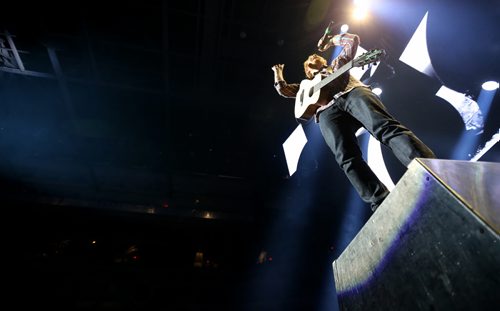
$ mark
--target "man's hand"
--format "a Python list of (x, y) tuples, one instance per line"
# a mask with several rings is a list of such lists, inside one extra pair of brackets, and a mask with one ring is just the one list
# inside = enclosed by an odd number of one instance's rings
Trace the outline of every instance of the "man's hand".
[(325, 51), (333, 45), (332, 40), (332, 39), (334, 36), (333, 34), (329, 35), (330, 34), (324, 34), (320, 39), (318, 42), (317, 47), (318, 47), (318, 51), (322, 52)]
[(333, 32), (334, 32), (333, 28), (334, 29), (335, 22), (331, 21), (326, 29), (324, 34), (320, 39), (318, 42), (317, 46), (319, 51), (322, 52), (326, 50), (333, 45), (332, 40), (334, 36)]
[(284, 80), (283, 75), (284, 64), (277, 64), (271, 67), (273, 68), (271, 68), (274, 72), (274, 81), (277, 82), (282, 81)]
[(273, 68), (271, 68), (275, 73), (279, 73), (277, 72), (281, 73), (283, 72), (284, 64), (277, 64), (271, 67)]

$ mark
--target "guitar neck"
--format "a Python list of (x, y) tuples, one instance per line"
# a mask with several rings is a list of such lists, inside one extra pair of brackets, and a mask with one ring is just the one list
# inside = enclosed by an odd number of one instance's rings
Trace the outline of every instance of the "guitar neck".
[(329, 75), (323, 79), (314, 86), (314, 91), (320, 90), (322, 88), (338, 77), (343, 74), (349, 70), (353, 67), (353, 60), (351, 60), (340, 68), (330, 75)]

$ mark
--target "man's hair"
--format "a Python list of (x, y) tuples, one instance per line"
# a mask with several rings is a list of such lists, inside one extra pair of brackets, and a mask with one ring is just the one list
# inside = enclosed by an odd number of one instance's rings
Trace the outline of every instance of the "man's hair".
[(304, 62), (304, 71), (306, 75), (309, 79), (312, 79), (314, 76), (310, 74), (308, 74), (307, 70), (308, 66), (308, 62), (313, 60), (316, 59), (321, 59), (321, 61), (323, 64), (323, 66), (327, 66), (327, 62), (326, 59), (321, 56), (317, 54), (311, 54)]

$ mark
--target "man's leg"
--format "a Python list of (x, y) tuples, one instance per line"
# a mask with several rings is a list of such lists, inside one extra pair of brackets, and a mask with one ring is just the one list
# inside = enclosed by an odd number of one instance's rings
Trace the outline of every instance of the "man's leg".
[(403, 165), (408, 166), (414, 158), (435, 158), (434, 153), (410, 130), (390, 115), (383, 104), (377, 96), (367, 88), (359, 87), (350, 92), (345, 101), (341, 102), (340, 108), (348, 113), (358, 120), (367, 130), (382, 143), (390, 148)]
[[(375, 210), (381, 202), (389, 193), (386, 187), (378, 178), (364, 160), (355, 135), (355, 131), (362, 125), (347, 113), (339, 110), (335, 105), (320, 113), (319, 121), (320, 128), (325, 141), (334, 154), (337, 162), (346, 175), (357, 192), (364, 201), (371, 204), (372, 210)], [(338, 100), (344, 100), (343, 98)]]

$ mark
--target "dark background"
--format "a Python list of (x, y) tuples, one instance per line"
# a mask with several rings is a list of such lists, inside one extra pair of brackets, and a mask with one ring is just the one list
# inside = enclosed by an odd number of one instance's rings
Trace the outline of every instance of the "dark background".
[[(13, 290), (12, 303), (22, 306), (91, 310), (158, 309), (171, 310), (337, 310), (331, 264), (371, 215), (368, 207), (354, 194), (312, 121), (303, 124), (309, 140), (300, 159), (298, 171), (289, 177), (282, 145), (298, 124), (293, 115), (293, 101), (278, 96), (273, 87), (272, 64), (285, 63), (285, 78), (293, 83), (303, 79), (302, 62), (314, 49), (330, 20), (351, 24), (350, 32), (360, 34), (363, 48), (384, 48), (388, 54), (371, 81), (385, 89), (382, 98), (391, 113), (415, 132), (442, 159), (456, 159), (453, 152), (465, 127), (455, 108), (434, 95), (442, 84), (476, 99), (485, 80), (500, 80), (500, 40), (499, 35), (500, 5), (494, 1), (385, 1), (372, 6), (371, 19), (363, 23), (350, 20), (351, 1), (257, 0), (176, 1), (56, 2), (3, 4), (0, 22), (1, 39), (11, 33), (26, 71), (22, 71), (4, 61), (0, 65), (0, 180), (6, 234), (4, 253), (13, 263), (8, 287)], [(439, 79), (426, 76), (397, 60), (426, 12), (429, 12), (427, 33), (429, 53)], [(466, 153), (473, 153), (499, 130), (499, 96), (495, 96), (483, 130)], [(397, 181), (405, 170), (387, 149), (382, 150), (393, 180)], [(500, 155), (497, 145), (480, 160), (499, 162)], [(196, 254), (204, 254), (198, 265)]]

